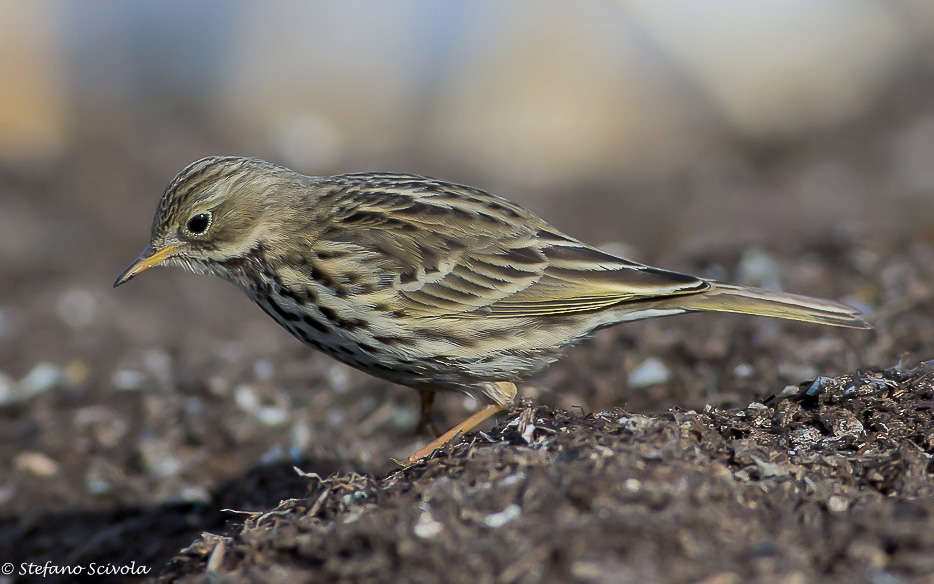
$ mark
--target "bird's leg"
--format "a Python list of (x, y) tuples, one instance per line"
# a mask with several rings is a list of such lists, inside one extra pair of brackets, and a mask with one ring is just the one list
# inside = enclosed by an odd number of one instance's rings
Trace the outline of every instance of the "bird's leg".
[(430, 443), (414, 452), (405, 459), (404, 464), (409, 465), (427, 456), (457, 436), (470, 430), (497, 413), (507, 408), (505, 405), (493, 404), (489, 404), (469, 417), (465, 420)]
[(436, 437), (440, 434), (432, 419), (432, 410), (436, 392), (431, 390), (422, 389), (418, 389), (420, 401), (420, 414), (416, 432), (417, 435), (425, 434), (430, 430), (432, 434)]
[(504, 410), (516, 395), (516, 386), (509, 382), (497, 382), (491, 383), (486, 393), (497, 398), (497, 403), (487, 405), (427, 445), (415, 451), (405, 459), (404, 464), (410, 465), (427, 456), (460, 434), (469, 431), (497, 413)]

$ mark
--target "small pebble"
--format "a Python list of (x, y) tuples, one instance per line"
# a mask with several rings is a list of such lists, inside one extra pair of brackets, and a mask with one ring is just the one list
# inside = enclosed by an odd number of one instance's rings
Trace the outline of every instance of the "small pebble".
[(336, 392), (343, 393), (349, 389), (349, 378), (347, 369), (342, 365), (335, 364), (327, 368), (326, 375), (329, 386)]
[(207, 383), (209, 391), (214, 395), (223, 396), (228, 396), (230, 389), (230, 384), (228, 380), (218, 375), (214, 375), (209, 378)]
[(165, 456), (161, 457), (151, 456), (146, 460), (150, 475), (160, 478), (166, 478), (174, 476), (181, 472), (183, 465), (179, 459), (172, 456)]
[[(605, 562), (578, 560), (572, 563), (570, 567), (570, 574), (574, 581), (591, 582), (605, 582), (609, 580), (608, 576), (611, 571), (615, 572), (614, 567), (607, 567)], [(619, 580), (623, 583), (627, 580)]]
[(86, 482), (86, 489), (90, 494), (97, 495), (104, 495), (110, 493), (112, 486), (110, 482), (106, 480), (97, 478), (99, 479), (91, 479)]
[(743, 363), (734, 367), (733, 373), (734, 377), (738, 379), (743, 379), (751, 377), (754, 373), (754, 369), (752, 365), (748, 363)]
[(66, 382), (72, 386), (77, 386), (86, 382), (90, 374), (90, 369), (87, 363), (78, 359), (70, 361), (64, 370), (64, 377)]
[(160, 478), (166, 478), (174, 476), (180, 473), (184, 466), (182, 462), (169, 451), (170, 446), (166, 443), (154, 440), (140, 443), (140, 449), (144, 464), (150, 476)]
[(308, 425), (304, 423), (296, 423), (291, 427), (290, 438), (290, 449), (300, 452), (305, 452), (311, 444), (312, 438), (312, 432)]
[(833, 378), (822, 376), (817, 376), (807, 390), (805, 395), (812, 396), (821, 394), (828, 385), (833, 382)]
[(241, 410), (249, 412), (255, 411), (259, 406), (259, 399), (252, 387), (245, 385), (238, 385), (234, 392), (234, 401)]
[(484, 518), (484, 522), (488, 527), (497, 528), (504, 526), (520, 516), (521, 514), (521, 508), (516, 504), (514, 503), (507, 506), (503, 511), (489, 515)]
[(763, 478), (785, 476), (789, 474), (789, 470), (784, 466), (762, 460), (752, 455), (752, 459), (757, 466)]
[[(346, 417), (344, 410), (335, 408), (327, 410), (326, 417), (329, 425), (333, 427), (339, 427), (344, 424)], [(404, 422), (398, 425), (404, 428), (411, 421), (407, 417)], [(413, 417), (410, 419), (414, 419), (414, 415)]]
[(277, 463), (286, 459), (282, 445), (276, 444), (271, 447), (259, 457), (258, 462), (261, 465), (267, 465)]
[(623, 416), (618, 419), (618, 423), (625, 429), (633, 432), (651, 427), (655, 422), (651, 417), (639, 414), (635, 414), (630, 416)]
[(363, 510), (359, 508), (353, 510), (348, 514), (344, 516), (341, 520), (342, 523), (349, 524), (353, 523), (360, 519), (363, 514)]
[(285, 424), (288, 420), (288, 414), (284, 409), (274, 406), (264, 406), (257, 409), (255, 413), (256, 417), (264, 424), (271, 427), (276, 427)]
[(414, 534), (421, 539), (431, 539), (439, 536), (443, 531), (443, 525), (432, 517), (430, 511), (424, 510), (419, 516), (413, 527)]
[(118, 445), (126, 436), (128, 429), (128, 423), (107, 406), (99, 405), (90, 406), (76, 410), (73, 416), (73, 425), (80, 429), (87, 429), (98, 445), (108, 448), (112, 448)]
[(394, 407), (391, 411), (391, 415), (388, 417), (391, 427), (399, 429), (412, 427), (417, 423), (417, 419), (414, 408), (408, 407)]
[(59, 467), (58, 463), (44, 453), (31, 451), (19, 453), (14, 459), (13, 464), (14, 469), (18, 471), (26, 472), (35, 476), (46, 478), (58, 475)]
[(780, 276), (781, 269), (780, 264), (770, 255), (759, 248), (753, 247), (744, 252), (736, 268), (737, 279), (741, 284), (773, 290), (780, 289)]
[(631, 388), (640, 388), (668, 381), (670, 374), (669, 370), (662, 361), (654, 357), (649, 357), (633, 369), (629, 374), (628, 383)]
[(83, 328), (91, 324), (97, 319), (98, 311), (97, 301), (93, 294), (85, 290), (76, 289), (67, 291), (60, 296), (56, 304), (56, 311), (60, 320), (70, 327), (76, 329)]
[(18, 399), (26, 399), (52, 388), (62, 379), (62, 370), (52, 363), (42, 362), (34, 366), (32, 370), (19, 382), (16, 393)]
[(110, 409), (105, 406), (97, 405), (82, 408), (75, 410), (72, 419), (72, 423), (79, 428), (85, 426), (106, 420), (112, 416)]
[(836, 495), (834, 495), (828, 498), (827, 505), (829, 510), (834, 513), (841, 513), (847, 510), (849, 505), (848, 501), (844, 498)]
[(188, 485), (181, 489), (178, 494), (180, 499), (186, 502), (205, 502), (210, 501), (211, 495), (205, 487), (197, 485)]
[(138, 371), (126, 370), (117, 370), (111, 377), (111, 383), (116, 389), (123, 390), (139, 390), (143, 385), (146, 378), (144, 374)]
[(253, 372), (257, 379), (263, 380), (271, 378), (275, 371), (274, 365), (271, 361), (263, 359), (254, 363)]
[(520, 483), (522, 481), (526, 478), (525, 472), (520, 472), (509, 475), (500, 481), (500, 486), (509, 486)]

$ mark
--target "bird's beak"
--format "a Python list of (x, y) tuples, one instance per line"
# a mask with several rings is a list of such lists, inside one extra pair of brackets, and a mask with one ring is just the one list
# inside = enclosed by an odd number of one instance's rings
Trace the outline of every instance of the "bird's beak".
[(175, 245), (170, 245), (160, 249), (154, 248), (150, 243), (146, 247), (135, 261), (118, 277), (114, 283), (114, 287), (120, 286), (146, 270), (160, 264), (167, 259), (172, 256), (179, 246)]

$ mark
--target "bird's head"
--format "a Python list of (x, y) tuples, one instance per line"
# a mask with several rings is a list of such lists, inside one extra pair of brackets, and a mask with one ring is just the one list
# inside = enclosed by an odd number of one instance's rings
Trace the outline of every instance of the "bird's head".
[(279, 195), (296, 190), (284, 188), (300, 182), (304, 177), (285, 168), (257, 159), (234, 157), (208, 157), (195, 162), (187, 167), (166, 187), (155, 214), (149, 243), (140, 255), (115, 281), (114, 287), (121, 285), (149, 268), (161, 265), (180, 267), (191, 272), (213, 274), (230, 279), (231, 266), (239, 265), (256, 255), (274, 234), (269, 232), (276, 223), (268, 218), (282, 215), (280, 207), (286, 207), (290, 204)]

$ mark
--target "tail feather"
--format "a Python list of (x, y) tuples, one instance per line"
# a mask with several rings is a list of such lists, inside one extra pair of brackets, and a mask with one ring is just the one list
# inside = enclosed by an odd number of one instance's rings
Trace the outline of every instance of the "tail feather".
[(829, 300), (733, 285), (711, 282), (711, 288), (702, 293), (672, 298), (671, 303), (677, 302), (678, 306), (688, 311), (712, 311), (738, 313), (771, 317), (844, 327), (864, 329), (873, 328), (862, 317), (860, 311), (844, 304)]

